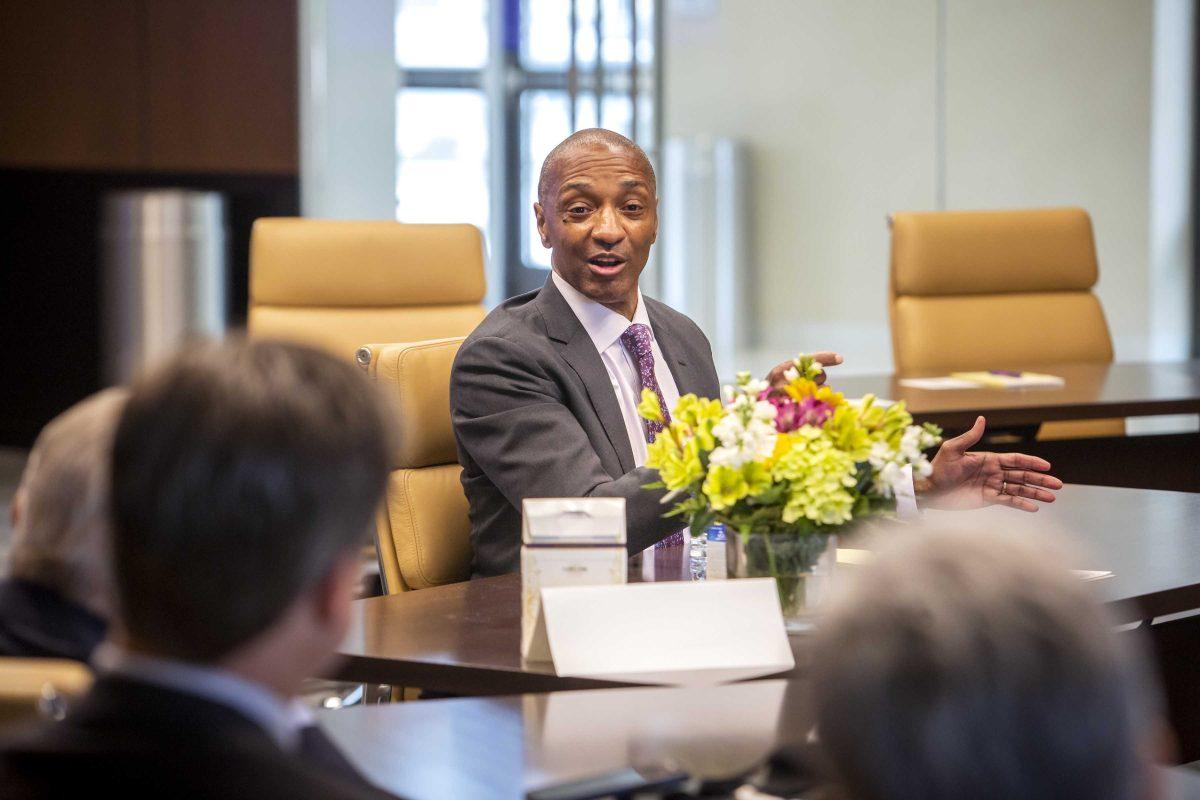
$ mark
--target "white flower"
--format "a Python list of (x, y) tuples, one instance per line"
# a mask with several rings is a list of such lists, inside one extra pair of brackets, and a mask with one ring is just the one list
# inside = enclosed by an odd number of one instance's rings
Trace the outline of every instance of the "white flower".
[(727, 384), (722, 387), (722, 404), (727, 406), (734, 401), (735, 393), (735, 387)]
[(784, 379), (789, 382), (796, 381), (799, 377), (798, 369), (794, 366), (787, 368), (783, 374)]
[(894, 451), (890, 448), (886, 442), (880, 441), (876, 441), (872, 445), (868, 455), (868, 461), (873, 468), (877, 470), (883, 467), (884, 464), (893, 461), (895, 457)]
[(746, 382), (744, 386), (746, 393), (756, 397), (769, 388), (769, 384), (765, 380), (759, 379), (754, 379)]
[(710, 467), (721, 466), (735, 467), (740, 467), (742, 462), (739, 455), (740, 451), (734, 447), (728, 447), (723, 446), (715, 448), (710, 454), (709, 459)]
[(776, 418), (778, 411), (775, 405), (766, 401), (756, 401), (752, 410), (752, 419), (767, 422), (773, 422)]
[(876, 476), (876, 486), (882, 496), (886, 498), (892, 497), (897, 489), (907, 484), (907, 479), (901, 466), (894, 462), (887, 462)]
[(741, 419), (735, 414), (725, 414), (713, 427), (713, 434), (725, 447), (736, 447), (741, 439), (744, 429)]

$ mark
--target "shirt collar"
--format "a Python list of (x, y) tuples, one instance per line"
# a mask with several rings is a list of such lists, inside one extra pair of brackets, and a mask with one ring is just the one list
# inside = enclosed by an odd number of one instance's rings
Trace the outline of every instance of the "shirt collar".
[(593, 342), (598, 352), (602, 353), (615, 343), (631, 324), (639, 323), (645, 325), (650, 330), (651, 340), (654, 337), (645, 304), (639, 287), (637, 298), (637, 305), (632, 322), (619, 313), (587, 297), (572, 286), (556, 272), (552, 271), (551, 278), (558, 289)]
[(131, 653), (107, 641), (96, 648), (91, 664), (99, 671), (187, 694), (231, 708), (261, 727), (283, 750), (292, 751), (298, 748), (301, 729), (315, 723), (310, 711), (297, 701), (285, 701), (264, 687), (228, 671), (215, 667)]

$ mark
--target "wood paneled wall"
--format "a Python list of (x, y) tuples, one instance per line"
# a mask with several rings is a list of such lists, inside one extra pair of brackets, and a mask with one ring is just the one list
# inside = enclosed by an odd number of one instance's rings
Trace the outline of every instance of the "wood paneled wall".
[(294, 175), (298, 172), (297, 0), (40, 0), (0, 3), (0, 168), (174, 172), (249, 173)]

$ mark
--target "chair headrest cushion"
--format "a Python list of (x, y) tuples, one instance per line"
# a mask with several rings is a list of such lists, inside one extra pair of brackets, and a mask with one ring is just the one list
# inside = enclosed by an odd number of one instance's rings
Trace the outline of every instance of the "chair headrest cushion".
[(1098, 270), (1092, 227), (1088, 212), (1077, 207), (1010, 211), (903, 212), (892, 215), (891, 253), (892, 289), (896, 296), (920, 296), (994, 294), (1021, 292), (1086, 291), (1097, 282)]
[(485, 292), (482, 234), (476, 227), (466, 224), (406, 224), (390, 221), (353, 221), (294, 218), (264, 218), (256, 221), (251, 236), (250, 305), (383, 307), (481, 303)]

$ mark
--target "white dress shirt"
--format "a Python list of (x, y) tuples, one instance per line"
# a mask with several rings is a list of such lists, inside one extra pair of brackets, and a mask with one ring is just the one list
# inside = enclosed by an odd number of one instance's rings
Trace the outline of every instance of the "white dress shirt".
[(647, 444), (644, 423), (637, 411), (642, 389), (637, 365), (620, 340), (621, 335), (633, 324), (640, 323), (649, 328), (654, 359), (654, 371), (668, 411), (675, 407), (679, 399), (679, 391), (655, 337), (642, 296), (639, 289), (636, 308), (632, 321), (582, 294), (556, 273), (552, 273), (552, 279), (593, 342), (608, 373), (613, 390), (621, 410), (636, 466), (644, 466), (647, 456)]

